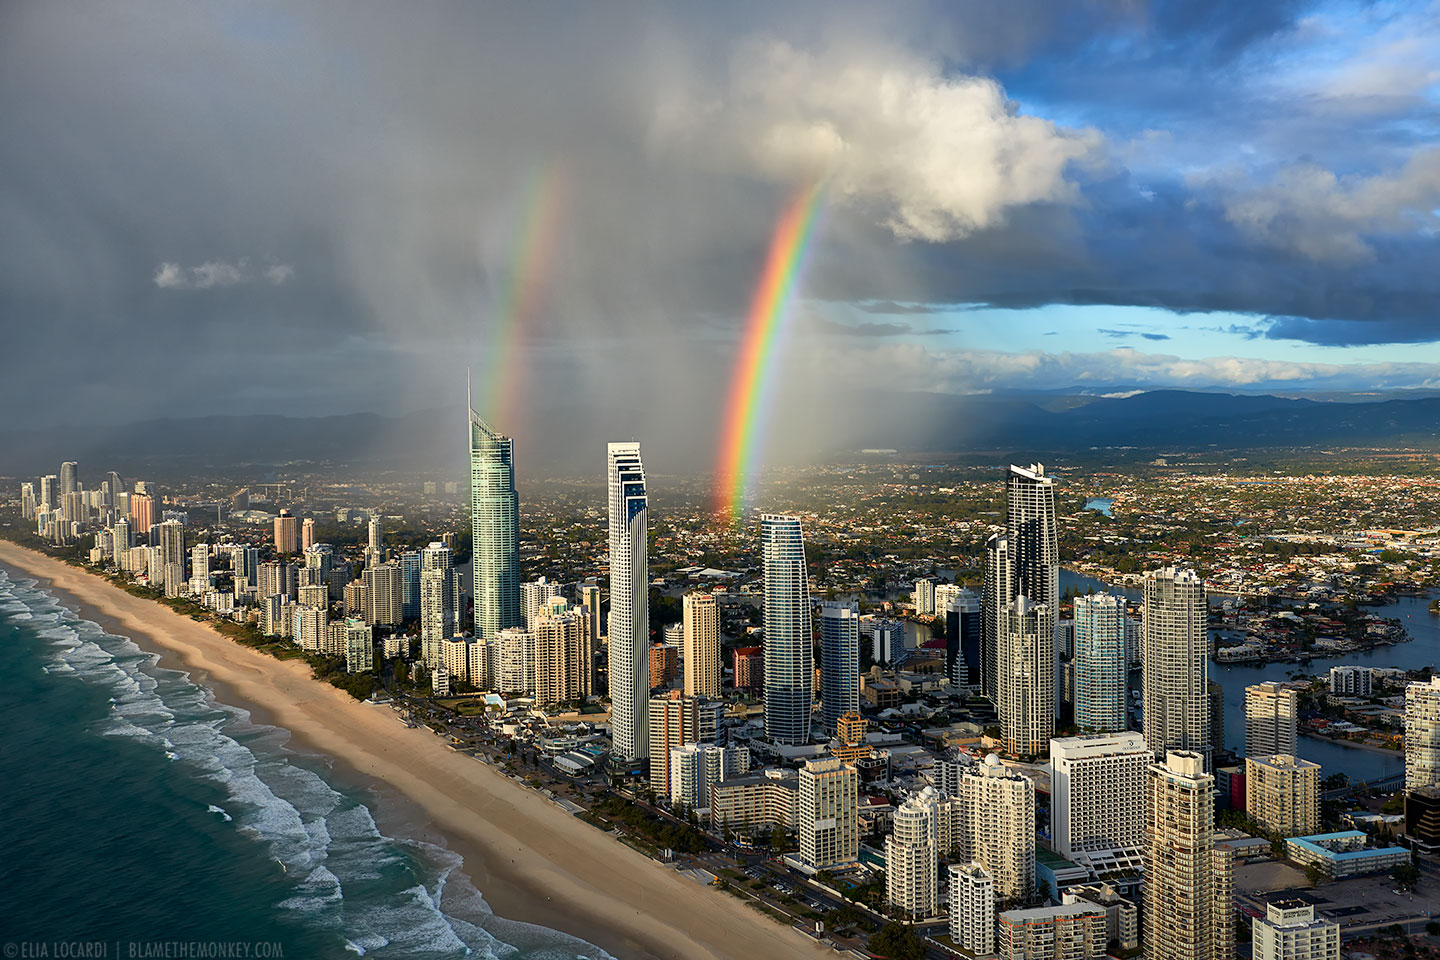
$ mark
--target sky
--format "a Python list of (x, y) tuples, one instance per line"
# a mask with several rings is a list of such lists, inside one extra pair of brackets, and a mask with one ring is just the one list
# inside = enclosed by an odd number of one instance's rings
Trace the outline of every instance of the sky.
[(22, 426), (232, 413), (326, 414), (447, 409), (462, 401), (467, 367), (477, 371), (476, 396), (518, 436), (537, 436), (556, 426), (717, 433), (749, 305), (777, 218), (797, 190), (821, 181), (826, 196), (775, 359), (775, 421), (820, 424), (837, 397), (868, 389), (978, 394), (1010, 390), (1076, 390), (1104, 394), (1162, 387), (1285, 392), (1440, 388), (1437, 246), (1440, 7), (1432, 3), (1172, 2), (1090, 0), (786, 4), (227, 2), (13, 2), (0, 7), (0, 400)]

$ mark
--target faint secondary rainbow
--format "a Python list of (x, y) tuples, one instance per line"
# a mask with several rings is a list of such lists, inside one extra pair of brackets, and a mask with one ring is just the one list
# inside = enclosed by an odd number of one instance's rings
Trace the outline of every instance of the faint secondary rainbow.
[(549, 163), (534, 173), (527, 185), (521, 226), (498, 302), (482, 375), (482, 407), (477, 411), (503, 432), (510, 432), (508, 425), (522, 378), (518, 352), (526, 329), (533, 321), (553, 259), (566, 190), (566, 178), (559, 163)]
[(754, 467), (763, 433), (778, 341), (785, 326), (794, 290), (801, 273), (824, 195), (823, 184), (818, 182), (796, 192), (777, 223), (748, 315), (725, 413), (716, 481), (716, 512), (733, 518), (740, 514), (748, 481)]

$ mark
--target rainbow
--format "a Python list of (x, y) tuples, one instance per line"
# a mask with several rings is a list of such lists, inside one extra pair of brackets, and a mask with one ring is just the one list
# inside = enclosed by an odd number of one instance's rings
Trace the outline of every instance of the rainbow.
[(788, 204), (777, 223), (749, 312), (725, 412), (716, 483), (716, 513), (735, 519), (742, 511), (747, 482), (754, 468), (761, 441), (779, 337), (783, 331), (797, 280), (803, 268), (824, 193), (822, 181), (799, 190)]
[(526, 191), (521, 228), (496, 309), (496, 321), (482, 378), (484, 402), (479, 412), (503, 430), (516, 404), (518, 388), (523, 379), (517, 351), (526, 328), (535, 315), (543, 294), (543, 284), (553, 260), (566, 187), (566, 177), (559, 163), (549, 163), (531, 175)]

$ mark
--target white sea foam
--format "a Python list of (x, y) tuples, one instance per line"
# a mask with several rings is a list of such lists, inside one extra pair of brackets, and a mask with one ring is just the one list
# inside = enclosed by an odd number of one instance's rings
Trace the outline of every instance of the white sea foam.
[(460, 856), (435, 844), (383, 836), (365, 803), (331, 786), (326, 761), (290, 752), (287, 732), (251, 723), (248, 711), (220, 704), (184, 671), (158, 667), (158, 657), (74, 614), (30, 581), (11, 580), (0, 570), (0, 614), (12, 620), (31, 619), (24, 629), (41, 637), (50, 645), (47, 672), (109, 687), (111, 709), (95, 730), (105, 736), (133, 738), (152, 745), (200, 778), (217, 784), (227, 796), (223, 806), (209, 803), (207, 810), (264, 845), (294, 886), (278, 906), (317, 928), (333, 930), (351, 952), (373, 957), (456, 956), (513, 956), (516, 949), (498, 941), (486, 928), (493, 927), (522, 939), (526, 958), (607, 957), (602, 951), (557, 931), (495, 919), (481, 894), (463, 875)]

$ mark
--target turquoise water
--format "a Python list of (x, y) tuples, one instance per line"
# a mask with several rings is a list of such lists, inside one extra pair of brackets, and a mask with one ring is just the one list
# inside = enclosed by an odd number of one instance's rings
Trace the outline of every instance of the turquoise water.
[(4, 824), (6, 853), (0, 874), (6, 944), (100, 941), (111, 956), (130, 956), (134, 945), (174, 942), (244, 945), (250, 956), (423, 958), (502, 957), (530, 960), (608, 957), (603, 951), (559, 932), (494, 918), (480, 893), (458, 871), (460, 857), (432, 844), (385, 836), (376, 826), (366, 792), (340, 784), (321, 759), (288, 749), (286, 732), (250, 722), (246, 712), (218, 703), (184, 672), (157, 667), (156, 657), (72, 613), (32, 582), (0, 571), (0, 783), (0, 824)]
[(1087, 500), (1084, 506), (1085, 510), (1094, 510), (1105, 516), (1112, 516), (1113, 499), (1107, 498), (1092, 498)]

